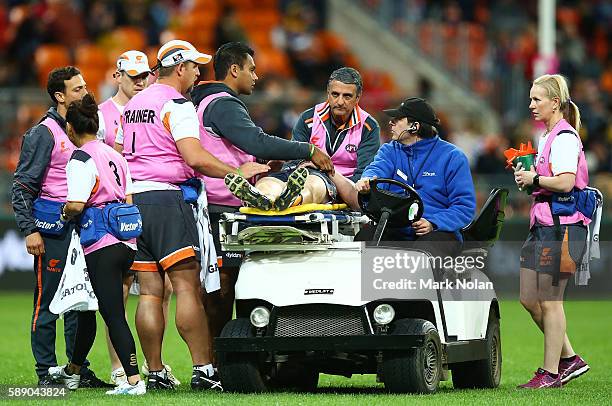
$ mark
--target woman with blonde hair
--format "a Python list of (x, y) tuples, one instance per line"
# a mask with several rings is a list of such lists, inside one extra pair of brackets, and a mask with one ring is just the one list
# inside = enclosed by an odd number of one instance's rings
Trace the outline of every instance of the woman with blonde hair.
[(575, 353), (566, 333), (566, 322), (563, 305), (564, 292), (569, 279), (579, 267), (586, 249), (587, 229), (590, 219), (568, 203), (573, 193), (583, 190), (588, 185), (588, 170), (578, 131), (580, 127), (580, 113), (578, 107), (571, 101), (567, 83), (563, 75), (542, 75), (535, 79), (531, 88), (529, 108), (535, 120), (544, 123), (547, 131), (540, 137), (535, 165), (530, 168), (515, 167), (515, 180), (520, 189), (533, 185), (535, 198), (530, 209), (530, 230), (521, 252), (520, 287), (520, 300), (544, 335), (544, 362), (530, 381), (518, 387), (532, 389), (554, 387), (559, 387), (589, 370), (588, 364)]

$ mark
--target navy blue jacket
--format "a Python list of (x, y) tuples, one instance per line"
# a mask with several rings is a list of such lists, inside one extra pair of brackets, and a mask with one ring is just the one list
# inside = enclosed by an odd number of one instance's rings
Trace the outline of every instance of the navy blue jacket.
[[(467, 225), (474, 218), (476, 206), (474, 187), (467, 158), (463, 152), (454, 145), (437, 137), (420, 140), (411, 145), (405, 145), (396, 141), (392, 141), (382, 146), (376, 155), (373, 162), (364, 170), (362, 177), (390, 178), (415, 187), (424, 204), (424, 212), (423, 217), (434, 225), (434, 230), (454, 233), (461, 241), (460, 229)], [(410, 226), (401, 231), (408, 240), (413, 240), (415, 236), (414, 231)], [(401, 192), (398, 187), (391, 187), (390, 191)]]

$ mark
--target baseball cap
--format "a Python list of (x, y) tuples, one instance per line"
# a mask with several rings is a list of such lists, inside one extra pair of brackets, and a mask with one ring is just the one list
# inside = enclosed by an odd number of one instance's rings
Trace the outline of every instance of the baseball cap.
[(432, 108), (427, 101), (421, 98), (415, 97), (405, 99), (396, 109), (391, 109), (383, 110), (384, 113), (391, 117), (398, 118), (403, 118), (405, 117), (434, 126), (438, 126), (440, 122)]
[(191, 61), (198, 64), (207, 64), (212, 58), (212, 56), (207, 54), (201, 53), (189, 42), (181, 40), (171, 40), (164, 44), (158, 51), (157, 58), (160, 62), (162, 67), (170, 67), (186, 61)]
[(149, 67), (147, 55), (142, 52), (134, 50), (129, 50), (120, 55), (116, 62), (117, 70), (126, 72), (129, 76), (137, 76), (146, 72), (151, 72)]

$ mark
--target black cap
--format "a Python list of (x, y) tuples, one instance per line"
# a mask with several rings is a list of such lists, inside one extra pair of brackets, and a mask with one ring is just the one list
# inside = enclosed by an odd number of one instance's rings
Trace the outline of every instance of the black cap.
[(406, 117), (414, 120), (420, 122), (436, 127), (440, 124), (440, 122), (432, 108), (424, 99), (416, 97), (412, 97), (405, 100), (395, 109), (391, 109), (383, 110), (388, 116), (396, 118), (402, 118)]

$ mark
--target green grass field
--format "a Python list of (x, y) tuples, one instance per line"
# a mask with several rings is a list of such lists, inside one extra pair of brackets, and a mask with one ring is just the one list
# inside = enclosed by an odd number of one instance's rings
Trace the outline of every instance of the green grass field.
[[(570, 337), (575, 348), (591, 365), (591, 371), (563, 388), (540, 391), (518, 391), (515, 386), (529, 379), (542, 360), (543, 337), (517, 301), (501, 301), (503, 362), (502, 385), (496, 390), (454, 390), (450, 381), (443, 382), (438, 393), (430, 396), (396, 395), (385, 394), (382, 384), (375, 383), (375, 375), (355, 376), (351, 378), (321, 375), (318, 394), (305, 394), (284, 392), (259, 395), (243, 395), (224, 393), (193, 393), (188, 389), (191, 369), (190, 360), (186, 346), (171, 322), (164, 343), (164, 360), (171, 365), (176, 376), (184, 383), (175, 393), (148, 393), (144, 398), (120, 398), (121, 403), (133, 402), (171, 405), (200, 400), (210, 404), (247, 404), (251, 405), (292, 404), (334, 405), (339, 404), (364, 405), (398, 403), (439, 404), (507, 404), (511, 403), (530, 404), (612, 404), (612, 380), (608, 374), (612, 369), (612, 302), (569, 302), (566, 306)], [(0, 370), (0, 386), (6, 394), (6, 386), (20, 386), (35, 385), (36, 381), (30, 347), (29, 323), (31, 316), (32, 297), (26, 293), (2, 293), (0, 297), (0, 352), (2, 363)], [(110, 369), (103, 331), (103, 322), (99, 317), (97, 338), (89, 358), (96, 373), (104, 379), (108, 379)], [(69, 394), (70, 403), (116, 403), (118, 399), (106, 396), (102, 390), (82, 390)], [(57, 354), (64, 354), (63, 331), (59, 321), (58, 329)], [(131, 296), (129, 309), (132, 327), (136, 299)], [(65, 363), (65, 356), (60, 356), (59, 363)], [(143, 362), (140, 350), (138, 362)]]

